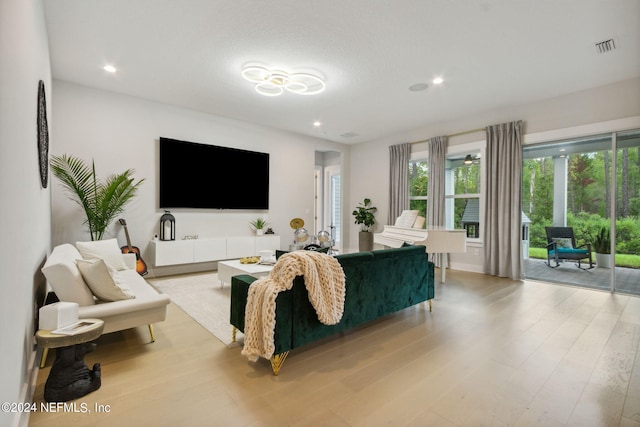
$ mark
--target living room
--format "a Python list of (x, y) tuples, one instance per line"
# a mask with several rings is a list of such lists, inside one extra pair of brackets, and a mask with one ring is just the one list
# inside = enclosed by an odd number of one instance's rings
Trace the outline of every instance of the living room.
[[(364, 196), (373, 199), (378, 208), (377, 219), (378, 227), (389, 223), (388, 146), (515, 120), (526, 121), (525, 144), (585, 134), (620, 130), (620, 126), (640, 128), (640, 77), (637, 70), (625, 78), (602, 85), (529, 102), (518, 102), (485, 110), (464, 112), (452, 119), (429, 121), (410, 129), (395, 130), (361, 143), (342, 143), (316, 136), (280, 130), (243, 120), (200, 112), (194, 109), (95, 88), (57, 78), (51, 55), (43, 1), (3, 0), (0, 15), (1, 40), (0, 89), (2, 96), (0, 111), (2, 195), (7, 202), (2, 212), (5, 240), (2, 261), (2, 320), (0, 328), (5, 350), (0, 358), (2, 401), (17, 402), (30, 400), (32, 379), (37, 365), (33, 336), (35, 329), (35, 301), (41, 298), (45, 282), (39, 270), (52, 248), (59, 244), (88, 239), (81, 212), (62, 192), (55, 178), (50, 175), (47, 189), (41, 187), (37, 151), (36, 106), (37, 84), (40, 79), (45, 82), (51, 142), (50, 154), (69, 153), (95, 162), (98, 174), (103, 175), (128, 168), (135, 169), (137, 178), (145, 178), (144, 188), (125, 212), (133, 243), (146, 250), (150, 241), (157, 232), (162, 211), (157, 205), (157, 138), (165, 136), (196, 142), (269, 152), (271, 156), (271, 179), (270, 208), (265, 215), (285, 246), (292, 235), (288, 223), (295, 216), (311, 222), (314, 203), (313, 170), (316, 152), (333, 151), (341, 154), (344, 207), (343, 247), (345, 251), (357, 248), (357, 227), (351, 223), (350, 211)], [(196, 234), (203, 237), (250, 234), (248, 224), (259, 212), (242, 213), (177, 211), (175, 215), (179, 237)], [(203, 348), (180, 341), (195, 353), (212, 351), (219, 355), (220, 377), (232, 374), (223, 370), (222, 361), (238, 355), (223, 354), (225, 349), (205, 343)], [(449, 145), (460, 150), (484, 138), (482, 133), (450, 137)], [(181, 331), (181, 326), (172, 325), (154, 345), (161, 349), (172, 341), (167, 335)], [(452, 258), (459, 265), (479, 266), (483, 261), (472, 252), (465, 258)], [(124, 242), (122, 229), (113, 224), (108, 235)], [(0, 424), (10, 425), (18, 419), (12, 413), (3, 413)], [(157, 404), (168, 406), (174, 397), (163, 392)], [(132, 378), (165, 374), (140, 370)], [(462, 272), (461, 281), (483, 281), (468, 273)], [(251, 389), (251, 377), (242, 376), (238, 382)], [(426, 150), (426, 144), (415, 144), (413, 151)], [(144, 420), (143, 414), (130, 414), (132, 420)], [(204, 335), (196, 331), (188, 336), (200, 340)], [(118, 368), (134, 369), (120, 359)], [(401, 328), (401, 321), (386, 332)], [(205, 386), (198, 386), (198, 392), (207, 393)], [(230, 170), (229, 179), (241, 171)], [(601, 36), (598, 31), (588, 43)], [(137, 335), (127, 335), (127, 339), (136, 340)], [(323, 392), (330, 394), (340, 390), (330, 389)], [(175, 317), (187, 322), (175, 311)], [(134, 357), (128, 352), (122, 359)], [(137, 351), (145, 348), (135, 344)]]

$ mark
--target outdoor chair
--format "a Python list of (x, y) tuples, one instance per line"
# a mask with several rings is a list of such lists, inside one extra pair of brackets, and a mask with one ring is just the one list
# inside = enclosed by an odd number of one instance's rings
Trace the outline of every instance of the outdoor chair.
[[(573, 227), (545, 227), (547, 239), (547, 265), (552, 268), (558, 267), (561, 260), (568, 260), (577, 261), (577, 267), (586, 270), (581, 265), (582, 261), (588, 259), (589, 265), (589, 269), (593, 268), (593, 263), (591, 249), (591, 245), (587, 243), (583, 245), (576, 245)], [(555, 266), (551, 265), (551, 261), (555, 261)]]

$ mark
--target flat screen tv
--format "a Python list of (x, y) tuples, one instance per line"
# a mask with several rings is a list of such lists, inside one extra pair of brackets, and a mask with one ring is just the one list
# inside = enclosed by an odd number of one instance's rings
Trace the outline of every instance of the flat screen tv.
[(159, 141), (159, 208), (229, 209), (241, 209), (264, 210), (269, 208), (269, 154), (232, 148), (196, 143), (161, 137)]

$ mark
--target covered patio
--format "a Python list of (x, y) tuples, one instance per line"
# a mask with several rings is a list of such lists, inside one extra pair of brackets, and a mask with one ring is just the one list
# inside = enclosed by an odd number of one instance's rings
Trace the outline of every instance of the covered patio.
[[(611, 278), (611, 269), (597, 268), (586, 270), (579, 269), (574, 262), (568, 261), (561, 263), (559, 267), (555, 268), (551, 268), (546, 265), (546, 260), (529, 258), (524, 260), (524, 269), (527, 279), (544, 281), (555, 283), (559, 283), (609, 291)], [(631, 294), (636, 295), (640, 295), (640, 269), (636, 269), (619, 267), (615, 267), (615, 280), (616, 292)]]

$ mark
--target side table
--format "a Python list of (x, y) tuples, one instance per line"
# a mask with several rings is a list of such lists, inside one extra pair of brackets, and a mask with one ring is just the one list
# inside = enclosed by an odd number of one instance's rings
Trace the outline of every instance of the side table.
[(99, 319), (80, 319), (96, 322), (91, 327), (74, 335), (53, 334), (50, 330), (38, 330), (35, 335), (37, 343), (46, 351), (50, 348), (56, 348), (56, 358), (50, 371), (49, 376), (45, 384), (44, 395), (45, 400), (49, 402), (63, 402), (76, 399), (100, 388), (101, 384), (100, 363), (95, 363), (90, 371), (84, 361), (84, 355), (96, 349), (96, 344), (89, 342), (98, 338), (102, 333), (105, 323)]

